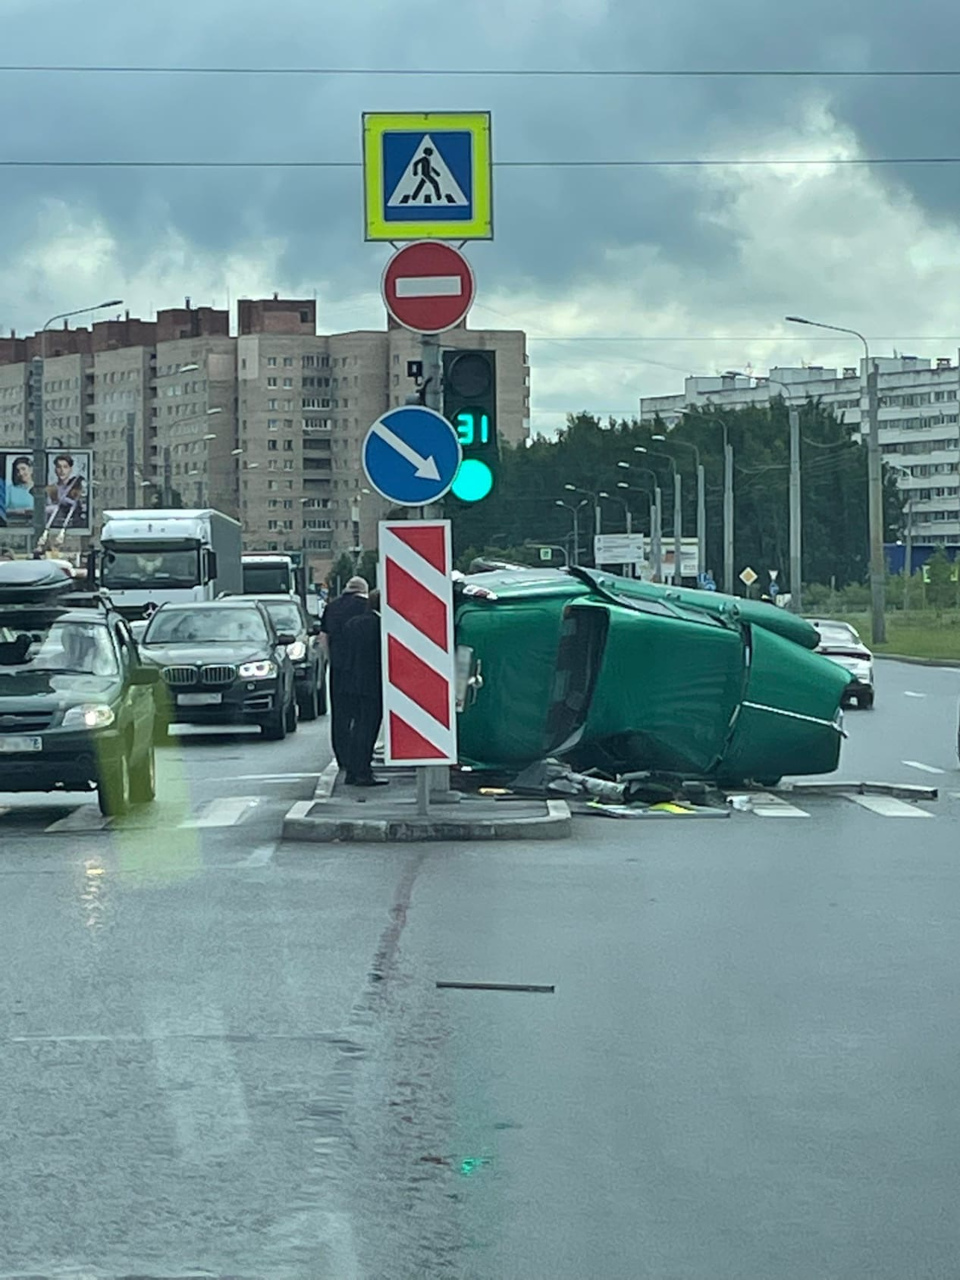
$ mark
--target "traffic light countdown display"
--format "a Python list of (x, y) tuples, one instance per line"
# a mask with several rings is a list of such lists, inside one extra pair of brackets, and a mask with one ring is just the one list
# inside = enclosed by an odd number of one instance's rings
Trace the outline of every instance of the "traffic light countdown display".
[(480, 501), (490, 494), (496, 482), (499, 460), (496, 408), (496, 352), (484, 350), (448, 350), (443, 352), (443, 414), (454, 427), (461, 445), (463, 458), (450, 491), (453, 496), (465, 504)]

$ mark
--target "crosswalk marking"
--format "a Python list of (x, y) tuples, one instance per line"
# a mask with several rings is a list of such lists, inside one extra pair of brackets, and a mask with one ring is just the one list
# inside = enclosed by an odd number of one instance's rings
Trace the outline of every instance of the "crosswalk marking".
[(102, 815), (95, 804), (84, 804), (70, 811), (66, 816), (51, 823), (44, 829), (46, 833), (69, 832), (89, 832), (102, 830), (111, 822), (110, 818)]
[(768, 793), (757, 793), (751, 797), (750, 811), (757, 816), (765, 818), (806, 818), (810, 816), (808, 812), (789, 803), (781, 797)]
[(876, 795), (862, 795), (854, 793), (845, 793), (844, 798), (850, 800), (868, 810), (883, 817), (900, 818), (929, 818), (933, 816), (931, 813), (893, 797)]
[(250, 810), (259, 804), (259, 797), (240, 796), (216, 799), (203, 806), (198, 816), (179, 823), (179, 828), (208, 828), (232, 826), (237, 824), (245, 818)]

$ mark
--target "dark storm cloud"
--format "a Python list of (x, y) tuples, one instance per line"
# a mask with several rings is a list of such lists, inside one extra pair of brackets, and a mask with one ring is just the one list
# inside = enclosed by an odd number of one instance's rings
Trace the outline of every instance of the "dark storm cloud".
[[(809, 102), (825, 100), (873, 154), (954, 153), (956, 81), (465, 79), (29, 76), (0, 74), (0, 153), (4, 158), (357, 160), (360, 117), (364, 109), (490, 108), (494, 114), (495, 149), (498, 160), (687, 157), (762, 148), (765, 134), (796, 122)], [(311, 0), (170, 2), (159, 8), (107, 0), (40, 0), (4, 14), (3, 61), (166, 63), (226, 65), (788, 67), (947, 66), (960, 63), (960, 25), (948, 0), (863, 0), (843, 6), (812, 0), (792, 11), (764, 0), (677, 0), (673, 3), (489, 0), (482, 6), (408, 7), (392, 0), (348, 6)], [(285, 241), (284, 276), (348, 291), (370, 287), (370, 250), (361, 245), (361, 181), (357, 171), (50, 170), (5, 170), (0, 212), (1, 243), (14, 255), (33, 235), (40, 201), (50, 197), (97, 212), (116, 234), (126, 266), (141, 261), (169, 225), (205, 252), (224, 253), (262, 237)], [(497, 246), (474, 250), (488, 283), (562, 291), (573, 279), (616, 271), (606, 261), (616, 249), (644, 245), (681, 266), (735, 263), (737, 244), (712, 219), (725, 198), (682, 170), (499, 170), (496, 186)], [(938, 216), (956, 216), (958, 173), (954, 168), (885, 172), (884, 181), (905, 186)]]

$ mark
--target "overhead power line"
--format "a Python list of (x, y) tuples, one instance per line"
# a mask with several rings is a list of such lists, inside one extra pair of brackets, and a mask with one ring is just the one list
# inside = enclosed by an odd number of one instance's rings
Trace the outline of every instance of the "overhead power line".
[(615, 79), (700, 78), (798, 78), (823, 79), (858, 78), (952, 78), (960, 76), (960, 68), (727, 68), (449, 68), (353, 67), (128, 65), (122, 64), (0, 64), (0, 73), (18, 73), (119, 75), (134, 74), (345, 77), (480, 78), (610, 78)]
[[(522, 160), (495, 161), (492, 166), (497, 169), (615, 169), (678, 168), (781, 167), (843, 166), (848, 167), (910, 166), (951, 166), (960, 164), (960, 156), (905, 156), (901, 157), (786, 157), (731, 159), (713, 158)], [(87, 160), (1, 159), (0, 168), (158, 169), (258, 170), (322, 170), (331, 169), (358, 170), (363, 167), (360, 161), (334, 160), (298, 161), (282, 160)]]
[[(560, 336), (527, 334), (527, 341), (546, 342), (648, 343), (657, 342), (680, 343), (725, 342), (731, 343), (762, 342), (778, 343), (785, 342), (815, 342), (836, 343), (836, 339), (828, 335), (809, 336), (785, 332), (781, 335), (766, 334), (757, 336), (743, 335), (677, 335), (673, 336), (617, 335), (610, 336), (584, 335)], [(960, 335), (871, 335), (866, 335), (869, 342), (931, 342), (960, 341)]]

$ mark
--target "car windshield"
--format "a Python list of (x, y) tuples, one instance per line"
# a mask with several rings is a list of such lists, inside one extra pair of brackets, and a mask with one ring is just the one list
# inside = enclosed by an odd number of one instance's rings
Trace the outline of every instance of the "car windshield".
[(159, 644), (190, 644), (231, 643), (248, 641), (262, 643), (267, 641), (267, 630), (260, 614), (256, 609), (226, 608), (160, 610), (155, 614), (141, 642), (147, 646)]
[(247, 564), (242, 566), (242, 578), (244, 591), (251, 594), (262, 593), (289, 592), (293, 586), (290, 566), (284, 563), (264, 564)]
[(22, 673), (37, 671), (108, 676), (118, 674), (117, 657), (107, 630), (103, 625), (67, 619), (58, 620), (28, 615), (20, 619), (0, 618), (0, 684)]
[(303, 622), (299, 609), (295, 603), (285, 602), (264, 602), (272, 621), (279, 632), (296, 634), (303, 630)]
[(199, 557), (196, 549), (161, 550), (146, 547), (136, 550), (109, 550), (104, 553), (102, 567), (102, 584), (107, 589), (137, 588), (153, 584), (160, 584), (170, 587), (191, 587), (199, 582)]
[(854, 629), (846, 624), (834, 623), (819, 624), (817, 628), (821, 638), (821, 645), (861, 646), (862, 642)]

